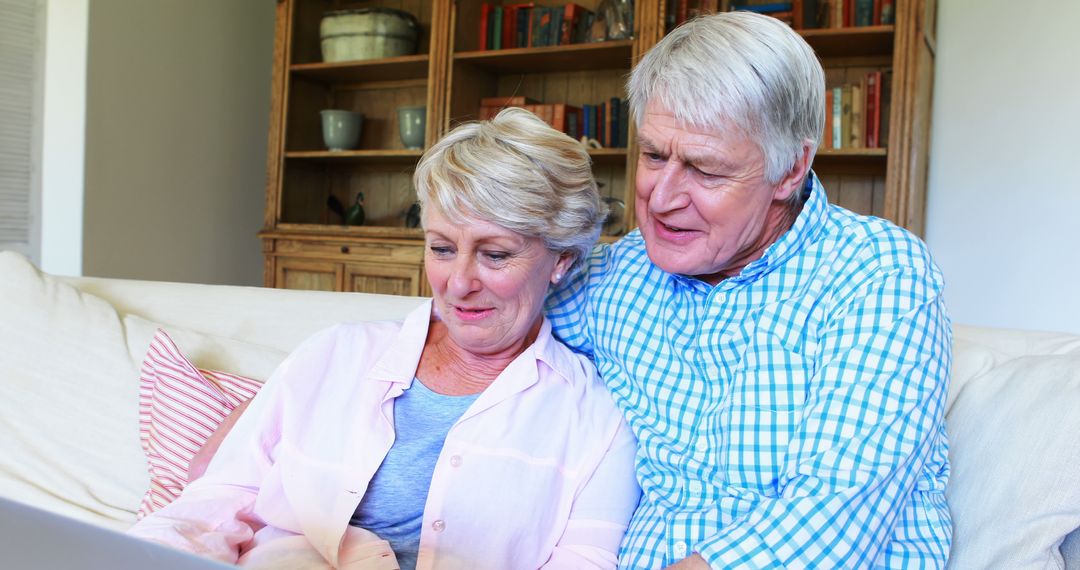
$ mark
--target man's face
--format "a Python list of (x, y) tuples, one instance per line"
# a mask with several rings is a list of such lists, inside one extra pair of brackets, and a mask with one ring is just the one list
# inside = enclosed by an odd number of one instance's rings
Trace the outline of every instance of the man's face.
[(774, 230), (782, 217), (776, 214), (788, 206), (782, 202), (794, 191), (786, 181), (778, 185), (766, 184), (764, 177), (764, 155), (757, 145), (733, 127), (720, 132), (683, 126), (673, 115), (654, 100), (647, 107), (639, 132), (640, 154), (636, 179), (636, 215), (651, 261), (667, 272), (697, 277), (712, 285), (737, 272), (748, 263), (759, 257), (778, 235)]

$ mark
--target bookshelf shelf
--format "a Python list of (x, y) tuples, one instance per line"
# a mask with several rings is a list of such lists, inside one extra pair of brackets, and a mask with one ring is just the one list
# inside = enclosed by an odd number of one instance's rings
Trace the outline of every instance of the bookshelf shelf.
[(892, 56), (895, 32), (895, 26), (891, 25), (856, 27), (831, 29), (812, 29), (800, 30), (800, 33), (813, 48), (821, 59), (841, 57), (864, 56)]
[(374, 164), (386, 163), (391, 164), (403, 164), (416, 163), (422, 155), (422, 151), (416, 150), (367, 150), (327, 151), (290, 151), (285, 153), (286, 158), (291, 161), (339, 163)]
[(404, 56), (367, 61), (328, 63), (307, 63), (290, 65), (290, 72), (295, 76), (326, 82), (353, 81), (386, 81), (416, 79), (426, 79), (429, 72), (429, 57), (426, 53), (420, 55)]
[(454, 62), (465, 63), (497, 73), (536, 73), (559, 72), (605, 69), (630, 69), (632, 60), (632, 39), (602, 42), (545, 47), (462, 52), (454, 54)]

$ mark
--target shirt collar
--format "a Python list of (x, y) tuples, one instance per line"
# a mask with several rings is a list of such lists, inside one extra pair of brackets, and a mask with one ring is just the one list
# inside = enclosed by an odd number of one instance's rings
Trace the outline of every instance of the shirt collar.
[[(581, 366), (570, 355), (570, 351), (561, 346), (553, 337), (551, 324), (545, 316), (535, 341), (507, 366), (499, 380), (491, 385), (486, 392), (499, 385), (499, 390), (519, 391), (537, 382), (539, 362), (543, 362), (555, 375), (569, 383), (576, 375), (575, 368)], [(392, 346), (374, 365), (368, 375), (374, 379), (409, 386), (413, 380), (424, 346), (432, 317), (433, 301), (429, 299), (413, 310), (405, 319)]]
[(828, 203), (824, 190), (816, 174), (811, 171), (803, 191), (809, 194), (804, 200), (803, 206), (791, 228), (782, 234), (779, 239), (768, 247), (760, 258), (747, 265), (735, 279), (746, 281), (753, 280), (779, 266), (801, 251), (820, 234), (827, 209)]
[[(828, 207), (828, 203), (824, 189), (815, 173), (811, 170), (803, 191), (805, 195), (803, 206), (791, 228), (782, 234), (779, 239), (767, 247), (763, 255), (743, 268), (739, 274), (720, 282), (716, 287), (733, 286), (740, 283), (752, 281), (783, 264), (817, 238), (821, 231)], [(674, 275), (676, 281), (695, 290), (707, 293), (714, 288), (708, 284), (698, 279), (681, 275)]]
[(386, 351), (369, 371), (368, 377), (378, 380), (404, 385), (403, 389), (409, 387), (415, 375), (424, 346), (432, 314), (432, 300), (428, 299), (409, 313), (404, 320), (390, 349)]

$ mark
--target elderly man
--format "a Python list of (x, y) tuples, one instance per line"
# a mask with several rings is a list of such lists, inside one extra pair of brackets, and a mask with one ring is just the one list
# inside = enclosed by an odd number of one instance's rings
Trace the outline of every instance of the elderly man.
[(637, 468), (643, 496), (621, 549), (621, 565), (626, 568), (943, 567), (949, 551), (952, 524), (944, 496), (948, 467), (943, 415), (950, 368), (951, 333), (942, 298), (942, 277), (921, 241), (885, 220), (857, 215), (828, 203), (824, 189), (810, 168), (824, 124), (824, 73), (811, 48), (787, 26), (772, 18), (737, 11), (694, 20), (672, 32), (643, 58), (630, 77), (629, 90), (641, 148), (636, 182), (638, 229), (613, 246), (596, 250), (588, 270), (548, 297), (548, 313), (563, 341), (592, 356), (639, 441)]

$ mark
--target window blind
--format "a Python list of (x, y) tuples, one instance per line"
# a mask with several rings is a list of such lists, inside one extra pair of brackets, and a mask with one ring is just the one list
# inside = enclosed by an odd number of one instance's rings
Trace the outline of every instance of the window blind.
[(12, 249), (29, 254), (31, 244), (36, 241), (33, 235), (33, 200), (35, 195), (34, 136), (38, 105), (36, 101), (40, 51), (37, 0), (0, 0), (0, 249)]

